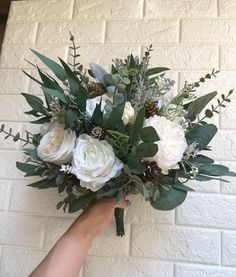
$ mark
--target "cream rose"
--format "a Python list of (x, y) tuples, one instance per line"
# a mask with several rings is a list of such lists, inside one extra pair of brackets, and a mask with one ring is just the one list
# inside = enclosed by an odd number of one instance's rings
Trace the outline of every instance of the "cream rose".
[(122, 118), (124, 125), (126, 125), (132, 121), (134, 117), (134, 109), (131, 104), (130, 102), (126, 102), (125, 105), (123, 114)]
[(119, 174), (123, 166), (122, 162), (116, 157), (113, 150), (111, 145), (106, 140), (100, 141), (85, 134), (81, 134), (77, 140), (75, 149), (73, 151), (73, 156), (71, 172), (73, 174), (80, 180), (80, 185), (89, 189), (93, 191), (96, 191), (103, 187), (107, 181)]
[(149, 118), (145, 120), (144, 125), (145, 127), (150, 126), (154, 128), (160, 138), (160, 140), (156, 142), (158, 146), (158, 151), (154, 157), (150, 157), (149, 160), (153, 160), (157, 162), (158, 165), (161, 169), (163, 174), (168, 174), (168, 170), (173, 169), (179, 169), (178, 163), (182, 158), (185, 151), (188, 146), (185, 137), (185, 133), (183, 128), (178, 124), (169, 120), (164, 117), (159, 116), (155, 115), (155, 116)]
[(71, 130), (67, 129), (65, 130), (63, 125), (60, 124), (56, 122), (51, 125), (40, 141), (40, 143), (37, 149), (37, 153), (38, 157), (44, 161), (51, 162), (59, 165), (70, 162), (72, 159), (72, 152), (75, 146), (76, 136), (75, 132)]

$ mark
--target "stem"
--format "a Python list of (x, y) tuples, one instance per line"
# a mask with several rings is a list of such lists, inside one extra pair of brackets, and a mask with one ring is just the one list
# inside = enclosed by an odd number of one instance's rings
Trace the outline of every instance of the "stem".
[[(0, 132), (2, 132), (10, 137), (14, 137), (12, 138), (16, 137), (10, 133), (3, 130), (1, 131)], [(19, 140), (20, 140), (27, 143), (28, 144), (32, 144), (33, 145), (35, 144), (31, 142), (26, 140), (19, 137), (18, 141)]]
[(116, 235), (121, 237), (125, 235), (124, 224), (124, 209), (119, 208), (115, 208), (115, 212), (114, 212), (116, 223)]

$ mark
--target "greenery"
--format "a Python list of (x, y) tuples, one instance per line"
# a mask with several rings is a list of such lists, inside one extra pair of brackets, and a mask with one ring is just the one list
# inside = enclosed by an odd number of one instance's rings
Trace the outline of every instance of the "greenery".
[[(121, 174), (106, 182), (102, 188), (94, 192), (80, 185), (80, 180), (70, 172), (71, 163), (66, 164), (64, 173), (59, 165), (41, 160), (37, 154), (37, 149), (43, 134), (31, 134), (27, 130), (23, 139), (19, 133), (13, 134), (11, 129), (6, 132), (4, 123), (0, 128), (0, 132), (4, 134), (6, 139), (10, 137), (15, 141), (24, 141), (23, 151), (27, 158), (24, 162), (17, 162), (16, 167), (24, 173), (26, 177), (38, 175), (41, 179), (29, 185), (39, 189), (45, 189), (51, 187), (57, 188), (59, 193), (66, 192), (66, 198), (57, 204), (57, 208), (72, 213), (85, 208), (91, 201), (105, 197), (115, 197), (117, 202), (124, 200), (127, 194), (133, 194), (140, 193), (150, 203), (153, 208), (161, 210), (171, 210), (182, 204), (191, 188), (185, 185), (188, 180), (193, 179), (204, 181), (219, 179), (223, 176), (236, 176), (226, 166), (215, 164), (213, 160), (198, 152), (205, 150), (210, 150), (209, 145), (217, 132), (217, 126), (204, 122), (205, 118), (210, 118), (229, 102), (232, 90), (226, 95), (222, 94), (216, 105), (211, 105), (210, 109), (206, 109), (203, 116), (201, 114), (205, 108), (216, 96), (218, 92), (212, 92), (199, 97), (195, 93), (197, 88), (206, 81), (216, 76), (218, 72), (214, 70), (197, 81), (192, 83), (186, 82), (180, 92), (165, 105), (161, 107), (158, 116), (164, 116), (170, 120), (181, 117), (184, 122), (185, 136), (188, 146), (176, 169), (170, 169), (167, 175), (163, 173), (156, 162), (150, 163), (158, 152), (159, 141), (163, 140), (154, 127), (143, 127), (146, 119), (146, 104), (151, 101), (157, 104), (171, 88), (175, 82), (165, 77), (166, 67), (156, 67), (150, 68), (150, 60), (153, 49), (152, 45), (146, 49), (144, 56), (140, 59), (132, 54), (125, 59), (114, 59), (109, 73), (99, 65), (92, 63), (88, 71), (84, 70), (82, 65), (79, 61), (80, 56), (77, 48), (72, 34), (70, 38), (72, 44), (70, 48), (72, 61), (68, 63), (59, 58), (58, 63), (32, 49), (31, 51), (51, 70), (52, 76), (35, 66), (39, 75), (39, 80), (24, 72), (27, 76), (40, 85), (44, 94), (45, 101), (34, 95), (26, 93), (21, 93), (31, 108), (25, 113), (36, 118), (30, 123), (39, 124), (58, 122), (64, 125), (66, 129), (74, 131), (77, 137), (81, 134), (91, 135), (94, 128), (99, 127), (104, 136), (103, 138), (111, 145), (117, 158), (123, 162), (123, 168)], [(96, 97), (96, 89), (91, 90), (94, 84), (107, 96), (104, 109), (102, 105), (102, 98), (95, 108), (91, 117), (87, 113), (87, 101)], [(134, 112), (134, 119), (124, 126), (123, 118), (126, 101), (131, 102)], [(123, 211), (117, 209), (115, 214), (116, 218), (118, 235), (124, 235), (123, 216)]]

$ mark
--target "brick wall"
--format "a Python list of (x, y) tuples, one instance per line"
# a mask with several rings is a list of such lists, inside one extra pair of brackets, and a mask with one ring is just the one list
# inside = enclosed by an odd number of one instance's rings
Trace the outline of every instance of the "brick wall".
[[(41, 95), (39, 88), (28, 80), (20, 70), (24, 69), (35, 74), (25, 59), (36, 61), (28, 49), (32, 47), (54, 58), (58, 57), (69, 58), (68, 33), (70, 29), (80, 45), (81, 61), (87, 65), (91, 61), (98, 63), (107, 68), (112, 58), (123, 57), (132, 51), (140, 55), (148, 44), (153, 43), (155, 49), (152, 62), (160, 66), (169, 66), (173, 70), (167, 74), (177, 81), (172, 93), (175, 94), (185, 79), (194, 80), (214, 68), (222, 70), (217, 79), (205, 83), (198, 92), (203, 93), (213, 91), (226, 92), (231, 88), (236, 87), (236, 0), (230, 0), (102, 0), (60, 0), (12, 2), (0, 62), (0, 121), (21, 132), (26, 128), (35, 128), (26, 123), (30, 119), (22, 113), (28, 108), (20, 94), (25, 91)], [(114, 224), (97, 239), (90, 250), (83, 272), (83, 277), (145, 277), (236, 277), (236, 180), (229, 183), (214, 181), (203, 183), (191, 183), (198, 192), (190, 193), (185, 203), (175, 211), (165, 212), (155, 211), (138, 198), (134, 199), (126, 215), (126, 235), (123, 239), (114, 237)], [(38, 191), (26, 186), (27, 182), (15, 167), (15, 160), (21, 159), (20, 143), (6, 142), (0, 137), (0, 277), (24, 277), (42, 259), (53, 244), (73, 221), (73, 216), (55, 210), (55, 205), (60, 198), (55, 190)], [(221, 129), (212, 144), (214, 158), (236, 170), (236, 96), (233, 102), (213, 120)]]

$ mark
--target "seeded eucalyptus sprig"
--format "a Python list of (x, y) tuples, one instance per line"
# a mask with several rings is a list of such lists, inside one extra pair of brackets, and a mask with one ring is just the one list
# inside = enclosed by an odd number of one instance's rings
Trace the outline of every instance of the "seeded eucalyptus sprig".
[(231, 103), (230, 97), (233, 93), (235, 91), (231, 90), (230, 90), (227, 95), (221, 94), (221, 98), (216, 100), (218, 104), (216, 106), (212, 105), (211, 104), (211, 109), (206, 109), (205, 112), (205, 116), (201, 118), (198, 122), (199, 124), (204, 123), (204, 119), (208, 118), (212, 118), (214, 116), (214, 112), (215, 113), (219, 114), (219, 111), (220, 107), (225, 108), (225, 102)]
[(33, 144), (33, 137), (30, 137), (30, 133), (28, 132), (26, 132), (26, 139), (21, 138), (20, 134), (18, 131), (16, 135), (12, 134), (12, 128), (9, 129), (9, 131), (6, 131), (5, 128), (5, 124), (2, 124), (0, 129), (0, 133), (6, 134), (6, 137), (3, 139), (9, 139), (7, 138), (12, 137), (14, 142), (19, 141), (19, 140), (25, 142), (24, 146), (23, 147), (28, 144), (36, 145), (35, 144), (34, 142)]

